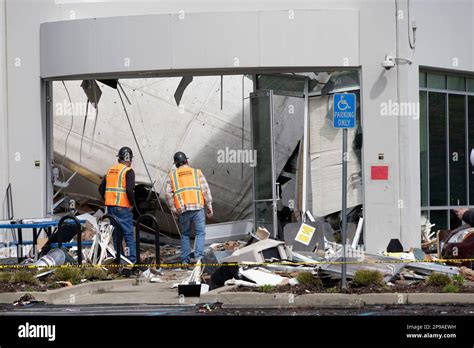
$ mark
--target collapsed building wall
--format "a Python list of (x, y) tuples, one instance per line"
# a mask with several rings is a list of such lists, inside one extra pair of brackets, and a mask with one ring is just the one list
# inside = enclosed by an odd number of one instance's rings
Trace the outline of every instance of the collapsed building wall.
[[(223, 76), (222, 106), (220, 76), (195, 77), (186, 89), (178, 107), (173, 96), (181, 79), (180, 77), (152, 79), (130, 79), (121, 81), (132, 105), (126, 105), (139, 144), (158, 193), (164, 197), (164, 183), (167, 173), (172, 167), (173, 154), (179, 150), (184, 151), (190, 159), (190, 165), (202, 168), (211, 188), (215, 206), (215, 221), (227, 221), (249, 218), (251, 214), (251, 168), (249, 163), (233, 163), (232, 151), (250, 149), (249, 128), (249, 104), (246, 98), (253, 89), (252, 81), (244, 76)], [(81, 157), (81, 143), (87, 99), (80, 85), (82, 81), (66, 81), (66, 85), (72, 100), (71, 107), (65, 87), (59, 82), (54, 82), (54, 150), (102, 177), (107, 168), (115, 162), (117, 150), (124, 145), (131, 146), (135, 155), (134, 167), (137, 181), (150, 182), (136, 146), (117, 91), (99, 83), (103, 94), (99, 100), (96, 131), (92, 142), (96, 110), (89, 106)], [(70, 189), (81, 190), (81, 187), (74, 187), (72, 180)], [(224, 158), (218, 158), (222, 151)], [(71, 119), (70, 111), (75, 115)]]
[[(220, 76), (195, 77), (185, 90), (178, 106), (174, 95), (181, 81), (181, 77), (165, 78), (120, 80), (132, 105), (126, 105), (134, 131), (155, 185), (155, 189), (163, 198), (165, 177), (172, 166), (172, 155), (181, 149), (189, 156), (191, 165), (202, 168), (210, 184), (215, 204), (215, 221), (228, 221), (252, 218), (252, 163), (237, 163), (252, 156), (239, 155), (236, 151), (250, 151), (250, 114), (248, 96), (253, 89), (252, 80), (242, 75), (222, 77), (222, 95)], [(66, 81), (65, 86), (60, 82), (54, 82), (54, 147), (57, 166), (72, 161), (98, 176), (103, 176), (108, 166), (114, 163), (117, 150), (123, 145), (131, 146), (135, 153), (134, 165), (138, 181), (150, 182), (140, 157), (120, 99), (115, 90), (99, 82), (102, 93), (99, 100), (97, 110), (92, 105), (86, 106), (86, 97), (79, 81)], [(314, 215), (323, 216), (341, 210), (341, 131), (334, 129), (331, 124), (332, 97), (325, 95), (310, 99), (309, 107), (310, 125), (310, 168), (308, 188), (311, 208)], [(303, 108), (302, 99), (276, 95), (277, 104), (275, 117), (277, 173), (281, 172), (284, 165), (299, 147), (303, 132)], [(361, 138), (360, 121), (358, 130), (349, 130), (349, 142), (352, 146), (349, 156), (349, 177), (348, 206), (354, 206), (362, 203), (361, 171), (361, 144), (356, 144), (357, 135)], [(90, 186), (79, 175), (64, 192), (89, 194), (94, 198), (99, 198), (95, 188), (98, 180), (89, 180)], [(288, 104), (293, 104), (296, 120), (283, 115), (288, 109)], [(67, 180), (72, 173), (61, 168), (62, 180)], [(283, 192), (284, 200), (289, 193), (293, 200), (294, 193)], [(297, 182), (303, 178), (296, 175)]]

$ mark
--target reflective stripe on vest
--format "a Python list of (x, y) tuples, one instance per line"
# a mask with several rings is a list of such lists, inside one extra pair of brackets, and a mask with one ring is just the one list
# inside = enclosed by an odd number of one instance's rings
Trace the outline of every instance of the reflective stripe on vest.
[(171, 183), (174, 194), (174, 201), (176, 209), (181, 210), (185, 205), (192, 204), (202, 206), (204, 199), (200, 185), (200, 170), (189, 167), (181, 167), (171, 173), (170, 174)]
[(106, 179), (105, 198), (105, 204), (108, 206), (118, 206), (130, 208), (131, 206), (126, 193), (126, 173), (131, 169), (123, 164), (119, 163), (110, 168), (107, 173)]

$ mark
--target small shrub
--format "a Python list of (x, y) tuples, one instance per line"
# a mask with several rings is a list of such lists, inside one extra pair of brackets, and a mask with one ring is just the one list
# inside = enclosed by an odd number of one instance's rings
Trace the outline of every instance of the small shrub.
[(328, 288), (327, 291), (329, 293), (338, 293), (340, 292), (340, 288), (337, 286), (333, 286), (335, 287)]
[(64, 287), (60, 284), (57, 283), (53, 283), (48, 285), (48, 289), (52, 290), (54, 289), (58, 289)]
[(460, 290), (458, 286), (454, 284), (448, 284), (444, 286), (442, 290), (443, 293), (456, 293)]
[(359, 286), (367, 286), (365, 287), (374, 286), (380, 286), (384, 285), (384, 281), (382, 273), (376, 270), (374, 270), (360, 269), (355, 272), (353, 280), (353, 283)]
[(259, 286), (257, 289), (259, 292), (270, 293), (274, 291), (275, 287), (271, 285), (266, 284), (266, 285)]
[(67, 267), (60, 267), (55, 270), (55, 279), (59, 281), (68, 281), (72, 283), (73, 285), (79, 283), (81, 279), (81, 271), (79, 268)]
[(318, 278), (314, 277), (312, 273), (310, 272), (302, 272), (298, 274), (296, 278), (299, 284), (301, 285), (317, 287), (321, 287), (322, 285), (322, 281)]
[(12, 274), (8, 272), (0, 272), (0, 283), (6, 283), (10, 282), (11, 278), (12, 278)]
[(83, 277), (89, 280), (102, 280), (107, 279), (108, 276), (106, 271), (101, 268), (95, 267), (90, 267), (85, 270), (84, 273)]
[(447, 285), (451, 284), (451, 280), (448, 275), (440, 273), (432, 273), (429, 277), (427, 281), (428, 285), (434, 286), (443, 287)]
[(37, 284), (37, 280), (32, 273), (26, 270), (21, 270), (13, 274), (10, 281), (11, 283), (18, 284), (18, 283), (25, 284), (33, 285)]
[(462, 286), (464, 284), (465, 280), (463, 276), (458, 274), (452, 277), (452, 281), (457, 285)]

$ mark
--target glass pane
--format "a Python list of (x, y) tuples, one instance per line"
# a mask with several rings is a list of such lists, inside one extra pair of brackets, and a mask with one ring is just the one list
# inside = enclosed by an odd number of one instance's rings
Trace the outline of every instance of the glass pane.
[(448, 215), (446, 210), (432, 211), (434, 210), (430, 211), (430, 222), (436, 225), (431, 230), (436, 231), (440, 229), (448, 229)]
[(253, 149), (256, 150), (257, 158), (257, 164), (254, 168), (254, 180), (255, 200), (272, 199), (273, 195), (272, 189), (273, 185), (272, 180), (272, 163), (271, 130), (272, 126), (271, 119), (271, 113), (270, 98), (269, 94), (265, 96), (251, 98), (252, 104), (252, 108), (251, 113)]
[[(474, 147), (474, 96), (468, 96), (468, 146), (469, 152), (467, 157), (469, 158), (471, 152)], [(474, 204), (474, 168), (469, 160), (469, 179), (470, 191), (469, 195), (470, 199), (470, 204)]]
[(426, 75), (428, 75), (424, 72), (420, 72), (419, 75), (419, 87), (426, 87)]
[(447, 176), (446, 153), (447, 149), (446, 126), (446, 94), (438, 93), (428, 93), (429, 127), (429, 157), (430, 199), (430, 205), (447, 205)]
[(421, 194), (421, 206), (429, 206), (428, 199), (428, 177), (429, 173), (428, 168), (428, 138), (427, 111), (426, 107), (427, 103), (427, 92), (420, 92), (420, 172)]
[(467, 82), (467, 88), (469, 92), (474, 92), (474, 79), (468, 79)]
[(450, 205), (464, 205), (467, 203), (466, 198), (467, 185), (466, 184), (466, 148), (465, 125), (465, 97), (461, 95), (454, 95), (450, 94), (448, 97), (449, 109), (449, 139), (450, 173)]
[(268, 231), (273, 232), (273, 202), (255, 202), (255, 230), (259, 227), (265, 227)]
[(427, 77), (427, 81), (428, 87), (440, 89), (446, 89), (446, 75), (435, 74), (429, 73)]
[(298, 77), (284, 76), (266, 75), (258, 75), (258, 90), (267, 89), (278, 91), (304, 93), (305, 78)]
[(461, 91), (465, 91), (465, 79), (464, 77), (456, 76), (448, 76), (448, 89), (450, 90)]

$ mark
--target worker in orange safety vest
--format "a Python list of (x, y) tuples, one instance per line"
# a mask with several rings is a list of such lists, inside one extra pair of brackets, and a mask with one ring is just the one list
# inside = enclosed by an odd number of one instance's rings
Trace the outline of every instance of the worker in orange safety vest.
[(213, 216), (212, 201), (212, 195), (208, 184), (201, 170), (194, 168), (189, 165), (187, 156), (182, 152), (177, 152), (174, 156), (174, 162), (177, 168), (168, 174), (166, 182), (166, 198), (167, 204), (171, 211), (177, 214), (182, 228), (181, 235), (181, 261), (184, 265), (190, 263), (190, 256), (191, 252), (190, 243), (190, 236), (192, 227), (194, 227), (196, 241), (194, 254), (195, 260), (199, 260), (204, 256), (205, 234), (205, 221), (206, 215), (209, 219)]
[[(109, 168), (106, 175), (98, 188), (99, 192), (104, 199), (108, 214), (114, 216), (121, 225), (123, 237), (126, 243), (125, 255), (132, 263), (136, 263), (136, 245), (133, 230), (133, 215), (134, 197), (135, 173), (131, 167), (133, 156), (132, 150), (128, 147), (122, 147), (118, 153), (118, 163)], [(119, 242), (116, 232), (114, 231), (114, 242), (116, 250)]]

